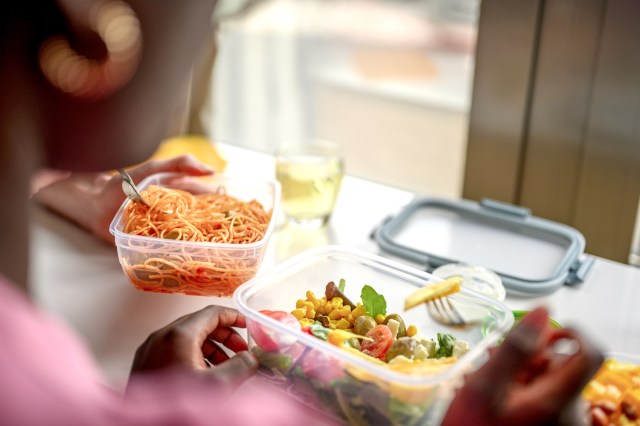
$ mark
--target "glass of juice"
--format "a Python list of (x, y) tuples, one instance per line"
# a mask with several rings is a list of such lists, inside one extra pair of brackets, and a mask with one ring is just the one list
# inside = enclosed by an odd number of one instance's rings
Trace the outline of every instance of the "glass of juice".
[(312, 140), (293, 143), (285, 143), (278, 150), (276, 154), (276, 176), (282, 187), (282, 208), (289, 222), (298, 225), (312, 227), (321, 227), (327, 223), (333, 210), (340, 188), (342, 179), (344, 175), (344, 161), (339, 147), (336, 143), (324, 140)]

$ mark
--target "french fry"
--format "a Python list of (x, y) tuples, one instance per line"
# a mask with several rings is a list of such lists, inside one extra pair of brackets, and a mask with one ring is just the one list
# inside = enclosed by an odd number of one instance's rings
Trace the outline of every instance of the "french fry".
[(459, 292), (462, 279), (456, 276), (448, 278), (443, 281), (435, 283), (419, 289), (405, 298), (405, 304), (404, 309), (405, 311), (430, 300), (447, 296)]

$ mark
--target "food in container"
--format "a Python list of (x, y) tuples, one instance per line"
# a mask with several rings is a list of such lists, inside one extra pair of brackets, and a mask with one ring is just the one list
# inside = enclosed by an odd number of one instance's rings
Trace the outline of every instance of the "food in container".
[[(481, 335), (480, 323), (461, 328), (443, 326), (431, 319), (426, 310), (419, 307), (404, 311), (405, 298), (424, 286), (439, 281), (435, 276), (365, 252), (344, 247), (328, 246), (307, 251), (256, 277), (238, 289), (234, 295), (234, 303), (247, 318), (249, 341), (252, 351), (258, 355), (264, 372), (275, 382), (280, 383), (295, 396), (311, 406), (344, 421), (356, 424), (437, 424), (464, 374), (476, 368), (486, 360), (488, 348), (513, 325), (513, 314), (500, 302), (464, 288), (449, 297), (459, 306), (471, 306), (477, 311), (482, 310), (491, 325), (486, 336)], [(324, 297), (325, 304), (341, 298), (343, 309), (347, 300), (356, 308), (350, 307), (351, 313), (372, 302), (377, 308), (366, 308), (375, 324), (356, 324), (359, 314), (338, 318), (338, 313), (332, 313), (339, 303), (328, 311), (314, 308), (314, 314), (309, 313), (315, 301)], [(453, 346), (454, 340), (468, 344), (468, 351), (462, 350), (454, 356), (451, 351), (445, 356), (422, 363), (415, 362), (418, 352), (429, 359), (428, 352), (444, 346)], [(397, 323), (391, 330), (397, 336), (390, 346), (376, 345), (381, 339), (375, 327), (392, 324), (391, 318)], [(329, 281), (343, 294), (326, 293)], [(316, 317), (318, 311), (327, 318)], [(326, 332), (326, 338), (317, 337)]]
[(279, 203), (280, 186), (276, 181), (257, 181), (221, 176), (193, 177), (172, 173), (161, 173), (149, 177), (137, 185), (150, 207), (126, 200), (110, 224), (110, 232), (114, 235), (120, 262), (127, 277), (137, 290), (223, 297), (232, 295), (237, 287), (255, 275), (262, 261), (267, 244), (275, 225)]
[(607, 355), (604, 362), (598, 371), (583, 390), (582, 396), (587, 405), (588, 418), (593, 426), (616, 425), (635, 425), (640, 424), (640, 356), (635, 356), (624, 354), (611, 353)]

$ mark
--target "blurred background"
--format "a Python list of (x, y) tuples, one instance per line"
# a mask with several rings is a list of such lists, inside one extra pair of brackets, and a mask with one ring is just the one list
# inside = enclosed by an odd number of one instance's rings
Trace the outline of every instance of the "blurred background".
[(588, 252), (625, 263), (640, 265), (640, 50), (636, 48), (640, 35), (640, 4), (634, 0), (317, 0), (220, 0), (216, 18), (217, 28), (200, 66), (194, 73), (186, 120), (179, 131), (206, 135), (209, 139), (271, 153), (283, 142), (317, 138), (333, 140), (342, 145), (348, 174), (427, 195), (478, 200), (486, 197), (531, 208), (533, 214), (573, 226), (586, 235)]
[(259, 2), (249, 13), (224, 21), (220, 28), (214, 87), (215, 105), (211, 119), (214, 141), (224, 141), (265, 151), (273, 151), (278, 144), (288, 140), (328, 139), (340, 143), (345, 154), (347, 167), (350, 174), (416, 191), (454, 197), (461, 195), (478, 13), (478, 0), (382, 1), (352, 0), (272, 0)]

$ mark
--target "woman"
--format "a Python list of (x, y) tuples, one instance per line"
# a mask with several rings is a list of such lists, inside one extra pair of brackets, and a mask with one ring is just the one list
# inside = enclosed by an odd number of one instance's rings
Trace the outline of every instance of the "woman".
[[(4, 204), (0, 214), (4, 226), (0, 254), (0, 369), (0, 422), (4, 424), (302, 424), (323, 423), (284, 397), (256, 385), (239, 387), (258, 367), (235, 329), (245, 327), (245, 319), (234, 309), (211, 307), (179, 319), (151, 335), (136, 352), (126, 396), (122, 397), (105, 387), (86, 348), (62, 326), (39, 312), (19, 289), (28, 290), (28, 215), (31, 176), (43, 168), (74, 171), (36, 194), (36, 199), (105, 238), (107, 224), (122, 200), (118, 178), (98, 171), (136, 164), (148, 158), (165, 134), (168, 122), (188, 83), (189, 71), (209, 30), (215, 1), (195, 0), (63, 0), (45, 2), (27, 1), (5, 3), (1, 20), (0, 136), (1, 140), (0, 194)], [(546, 311), (539, 310), (521, 322), (483, 369), (470, 376), (445, 417), (445, 424), (472, 424), (557, 423), (564, 419), (567, 408), (602, 359), (578, 333), (568, 330), (552, 334), (546, 327)], [(195, 175), (213, 172), (186, 156), (171, 161), (147, 163), (131, 171), (135, 181), (160, 170), (180, 171)], [(546, 359), (546, 349), (561, 336), (575, 340), (578, 350), (558, 367)], [(229, 358), (222, 346), (236, 354)], [(524, 387), (522, 373), (528, 373)], [(216, 367), (208, 368), (205, 358)]]
[[(258, 364), (235, 329), (245, 327), (245, 319), (234, 310), (211, 306), (180, 319), (153, 334), (137, 351), (125, 399), (105, 386), (86, 348), (66, 329), (37, 310), (19, 289), (28, 290), (28, 220), (30, 180), (35, 171), (47, 168), (75, 171), (37, 194), (36, 198), (87, 228), (105, 237), (107, 222), (123, 199), (119, 178), (96, 172), (138, 163), (149, 157), (165, 134), (167, 125), (188, 84), (189, 72), (199, 50), (199, 42), (209, 33), (215, 1), (106, 1), (62, 0), (55, 2), (23, 1), (4, 4), (0, 21), (0, 134), (1, 142), (0, 193), (4, 204), (0, 216), (5, 226), (0, 253), (0, 366), (3, 383), (0, 389), (0, 423), (5, 424), (259, 424), (269, 423), (298, 424), (309, 415), (271, 392), (255, 386), (243, 388), (241, 399), (234, 390), (256, 371)], [(147, 163), (131, 171), (136, 180), (159, 171), (178, 171), (199, 175), (214, 172), (186, 156), (172, 160)], [(247, 400), (263, 402), (247, 411)], [(222, 347), (236, 353), (230, 360)], [(209, 368), (205, 359), (216, 367)]]

